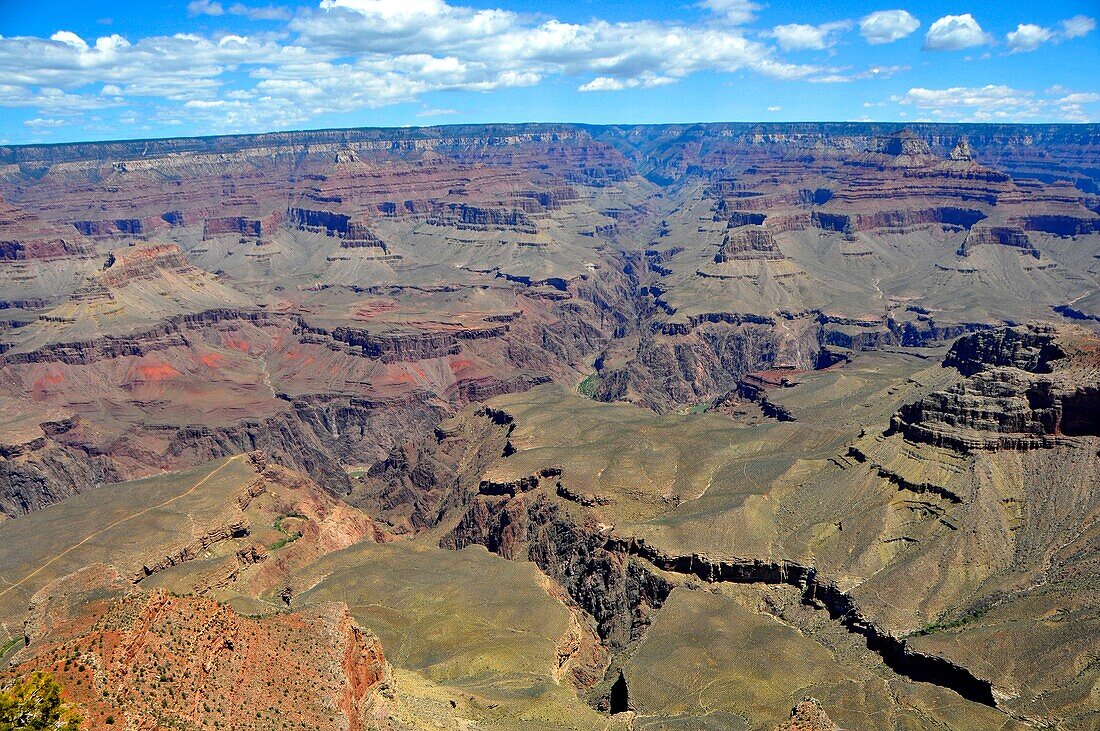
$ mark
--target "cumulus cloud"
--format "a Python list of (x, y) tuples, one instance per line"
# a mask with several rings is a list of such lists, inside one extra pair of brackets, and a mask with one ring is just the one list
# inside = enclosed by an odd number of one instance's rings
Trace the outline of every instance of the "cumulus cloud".
[(1068, 39), (1083, 37), (1095, 29), (1097, 24), (1095, 19), (1084, 15), (1078, 15), (1062, 21), (1063, 34)]
[(1062, 21), (1058, 29), (1053, 29), (1033, 24), (1019, 24), (1015, 30), (1006, 34), (1006, 41), (1011, 53), (1027, 52), (1036, 50), (1042, 45), (1049, 42), (1059, 42), (1085, 36), (1095, 28), (1096, 24), (1095, 20), (1086, 16), (1079, 15)]
[[(747, 73), (783, 80), (807, 79), (831, 72), (818, 66), (786, 61), (777, 45), (740, 28), (760, 7), (750, 0), (705, 0), (710, 14), (694, 24), (672, 20), (613, 22), (597, 19), (575, 24), (498, 8), (453, 5), (443, 0), (319, 0), (315, 8), (299, 10), (280, 32), (206, 35), (194, 32), (129, 40), (117, 34), (91, 40), (64, 29), (48, 39), (32, 37), (0, 38), (0, 78), (12, 91), (0, 93), (0, 106), (38, 107), (42, 119), (62, 108), (77, 110), (113, 106), (140, 107), (150, 123), (168, 125), (185, 123), (214, 132), (286, 126), (323, 115), (416, 101), (427, 93), (449, 91), (482, 92), (535, 85), (550, 77), (572, 78), (586, 92), (652, 88), (674, 83), (698, 72)], [(286, 17), (281, 9), (220, 0), (191, 0), (189, 13), (216, 17), (239, 16), (260, 20)], [(827, 48), (850, 21), (781, 30), (782, 48)]]
[(859, 21), (860, 33), (868, 43), (875, 45), (891, 43), (910, 35), (920, 27), (921, 22), (907, 11), (898, 9), (872, 12)]
[(775, 78), (799, 78), (816, 72), (814, 67), (783, 62), (768, 45), (751, 40), (735, 28), (650, 21), (612, 23), (597, 19), (579, 25), (551, 19), (533, 26), (511, 11), (452, 6), (438, 0), (323, 0), (320, 12), (305, 13), (290, 24), (308, 47), (334, 49), (341, 55), (447, 55), (466, 60), (474, 70), (483, 66), (527, 77), (557, 75), (592, 77), (582, 85), (585, 90), (616, 90), (656, 85), (655, 79), (679, 79), (699, 71), (733, 72), (744, 69)]
[(1011, 53), (1032, 51), (1055, 37), (1055, 33), (1049, 29), (1035, 24), (1019, 24), (1015, 30), (1006, 34), (1006, 41)]
[(924, 49), (936, 51), (954, 51), (992, 43), (992, 36), (984, 31), (971, 14), (967, 13), (962, 15), (948, 15), (940, 18), (931, 25), (925, 37)]
[(771, 32), (771, 36), (775, 38), (782, 50), (823, 50), (832, 46), (837, 42), (839, 34), (849, 29), (852, 25), (850, 21), (845, 20), (818, 25), (800, 24), (787, 24), (774, 27)]

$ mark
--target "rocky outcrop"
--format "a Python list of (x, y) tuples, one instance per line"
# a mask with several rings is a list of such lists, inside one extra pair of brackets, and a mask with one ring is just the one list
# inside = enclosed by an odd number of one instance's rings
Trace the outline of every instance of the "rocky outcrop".
[(725, 236), (722, 244), (714, 259), (714, 263), (722, 263), (735, 260), (758, 259), (778, 259), (785, 258), (770, 231), (763, 227), (751, 226), (742, 226), (729, 231)]
[(768, 389), (774, 385), (758, 375), (750, 373), (738, 381), (736, 392), (738, 397), (754, 402), (758, 404), (764, 416), (780, 421), (795, 421), (797, 417), (787, 408), (775, 403), (768, 398)]
[(26, 514), (107, 483), (118, 482), (126, 478), (107, 456), (54, 444), (46, 445), (17, 459), (0, 459), (0, 513), (12, 517)]
[[(248, 517), (235, 512), (222, 522), (207, 529), (183, 546), (169, 551), (163, 556), (147, 562), (130, 578), (135, 584), (159, 572), (194, 559), (213, 546), (224, 541), (247, 536), (252, 532)], [(249, 484), (238, 498), (238, 508), (241, 512), (247, 508), (252, 499), (267, 491), (262, 479), (257, 478)], [(252, 547), (241, 550), (238, 555), (239, 563), (255, 563), (266, 558), (266, 551), (261, 547)]]
[(954, 343), (943, 364), (955, 367), (967, 377), (956, 385), (901, 408), (891, 420), (891, 431), (901, 433), (908, 439), (966, 451), (997, 449), (1029, 449), (1055, 446), (1067, 437), (1100, 436), (1100, 384), (1095, 373), (1100, 344), (1092, 334), (1043, 326), (1008, 328), (967, 336)]
[(885, 664), (900, 675), (950, 688), (967, 699), (993, 706), (992, 685), (944, 659), (912, 651), (904, 640), (887, 633), (861, 613), (853, 598), (831, 582), (819, 576), (815, 567), (791, 561), (752, 559), (714, 559), (701, 555), (672, 555), (654, 547), (643, 540), (615, 535), (588, 516), (579, 518), (562, 509), (540, 485), (540, 476), (530, 477), (527, 490), (479, 490), (469, 500), (457, 525), (440, 541), (443, 547), (458, 549), (477, 543), (506, 558), (533, 561), (551, 578), (563, 586), (575, 602), (593, 617), (600, 636), (614, 652), (621, 651), (644, 634), (653, 613), (660, 609), (674, 585), (659, 572), (695, 577), (705, 582), (780, 584), (796, 587), (802, 594), (804, 602), (824, 609), (849, 631), (864, 636), (869, 649), (879, 655)]
[(1021, 225), (1025, 230), (1047, 233), (1062, 237), (1072, 237), (1100, 232), (1100, 217), (1090, 217), (1052, 214), (1029, 215), (1022, 219)]
[(920, 226), (932, 224), (965, 228), (969, 228), (985, 218), (987, 214), (975, 209), (952, 206), (912, 209), (908, 208), (881, 210), (867, 213), (859, 212), (834, 213), (825, 211), (814, 211), (811, 215), (811, 224), (825, 230), (848, 233), (881, 229), (904, 231)]
[(524, 233), (538, 233), (537, 225), (522, 210), (514, 209), (489, 208), (464, 204), (447, 203), (439, 206), (435, 206), (427, 218), (428, 223), (441, 226), (453, 226), (461, 230), (474, 230), (509, 229)]
[(244, 238), (259, 239), (263, 234), (263, 223), (260, 219), (241, 216), (229, 216), (225, 217), (209, 218), (204, 220), (203, 240), (208, 240), (216, 237), (228, 235), (238, 236)]
[(163, 244), (161, 245), (147, 246), (116, 250), (108, 256), (103, 268), (101, 283), (107, 287), (117, 287), (126, 285), (134, 281), (151, 277), (160, 268), (167, 269), (184, 270), (190, 267), (176, 244)]
[(394, 448), (386, 458), (375, 463), (367, 472), (365, 484), (357, 487), (352, 498), (399, 533), (423, 530), (437, 524), (442, 517), (459, 506), (462, 499), (461, 486), (468, 481), (481, 480), (481, 474), (494, 460), (515, 452), (509, 438), (515, 425), (511, 416), (497, 409), (483, 407), (475, 411), (471, 419), (457, 418), (445, 421), (427, 436), (411, 438)]
[(299, 208), (290, 208), (287, 212), (288, 222), (300, 230), (314, 232), (341, 239), (341, 248), (380, 248), (384, 253), (388, 249), (385, 243), (366, 222), (353, 220), (350, 215), (328, 211)]
[(105, 238), (127, 236), (140, 237), (146, 232), (142, 219), (128, 218), (126, 219), (104, 220), (86, 220), (73, 222), (74, 228), (82, 234), (94, 238)]
[(786, 337), (780, 337), (770, 318), (718, 314), (693, 317), (688, 323), (659, 323), (660, 332), (643, 335), (631, 362), (625, 366), (600, 369), (597, 397), (602, 400), (628, 399), (659, 411), (668, 411), (680, 405), (718, 398), (734, 389), (739, 378), (750, 372), (768, 369), (777, 365), (811, 368), (813, 364), (797, 361), (799, 354), (812, 356), (817, 350), (816, 325), (811, 322), (789, 329)]
[(1025, 232), (1017, 226), (982, 226), (972, 226), (957, 253), (961, 256), (968, 256), (976, 245), (997, 245), (1018, 248), (1036, 258), (1040, 257), (1039, 251), (1035, 248)]
[[(208, 598), (173, 596), (161, 589), (146, 592), (127, 587), (109, 567), (93, 566), (49, 585), (34, 596), (25, 631), (27, 644), (4, 675), (9, 678), (39, 669), (54, 671), (70, 698), (79, 704), (90, 727), (222, 727), (257, 731), (288, 723), (307, 728), (337, 728), (364, 731), (392, 691), (392, 674), (377, 637), (355, 623), (344, 604), (323, 604), (300, 611), (256, 620)], [(79, 662), (59, 662), (59, 658), (77, 658)]]
[(875, 138), (868, 151), (888, 156), (914, 158), (918, 159), (929, 157), (933, 154), (928, 143), (909, 130), (902, 130), (891, 134)]
[(839, 727), (829, 718), (821, 706), (820, 701), (811, 697), (807, 697), (798, 703), (791, 711), (790, 719), (776, 727), (774, 731), (841, 731)]
[(1064, 359), (1067, 354), (1059, 342), (1059, 329), (1041, 324), (1022, 327), (1008, 327), (993, 329), (959, 338), (951, 347), (944, 360), (944, 366), (955, 368), (966, 377), (988, 369), (996, 367), (1010, 367), (1031, 373), (1051, 373), (1055, 362)]
[[(715, 220), (726, 219), (728, 228), (734, 228), (751, 225), (758, 226), (763, 225), (767, 219), (767, 215), (763, 213), (750, 211), (730, 210), (730, 205), (728, 200), (721, 198), (716, 207)], [(719, 195), (721, 189), (709, 191), (712, 195)]]
[(377, 358), (385, 362), (414, 361), (457, 354), (461, 348), (454, 334), (448, 332), (384, 333), (376, 334), (365, 331), (348, 328), (337, 328), (332, 334), (334, 338), (360, 348), (367, 357)]
[(949, 155), (949, 159), (956, 162), (969, 162), (973, 160), (974, 154), (970, 146), (968, 138), (962, 136)]

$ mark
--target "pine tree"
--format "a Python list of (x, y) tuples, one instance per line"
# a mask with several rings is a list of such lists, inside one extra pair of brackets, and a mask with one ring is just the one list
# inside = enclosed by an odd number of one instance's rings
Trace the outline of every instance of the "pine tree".
[(0, 731), (79, 731), (82, 717), (61, 699), (61, 687), (49, 673), (35, 672), (0, 691)]

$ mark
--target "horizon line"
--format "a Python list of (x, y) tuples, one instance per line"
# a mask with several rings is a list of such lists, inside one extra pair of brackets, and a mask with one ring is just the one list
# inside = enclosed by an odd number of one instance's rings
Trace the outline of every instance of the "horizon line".
[(640, 123), (625, 122), (601, 123), (550, 121), (500, 122), (477, 122), (429, 125), (394, 125), (302, 128), (216, 134), (73, 140), (62, 142), (0, 143), (0, 149), (58, 148), (73, 146), (167, 142), (181, 140), (213, 140), (311, 133), (357, 132), (400, 132), (499, 127), (547, 127), (604, 129), (627, 128), (744, 126), (785, 126), (808, 125), (825, 126), (836, 125), (922, 127), (1009, 128), (1095, 128), (1100, 132), (1100, 122), (956, 122), (892, 120), (888, 121), (841, 120), (766, 120), (740, 121), (729, 120), (725, 121), (712, 121)]

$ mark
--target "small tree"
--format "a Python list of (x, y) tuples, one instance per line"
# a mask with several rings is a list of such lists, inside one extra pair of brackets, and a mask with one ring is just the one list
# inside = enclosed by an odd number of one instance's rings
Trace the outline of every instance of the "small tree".
[(61, 699), (61, 687), (50, 674), (37, 671), (0, 691), (0, 731), (79, 731), (82, 718), (77, 712)]

